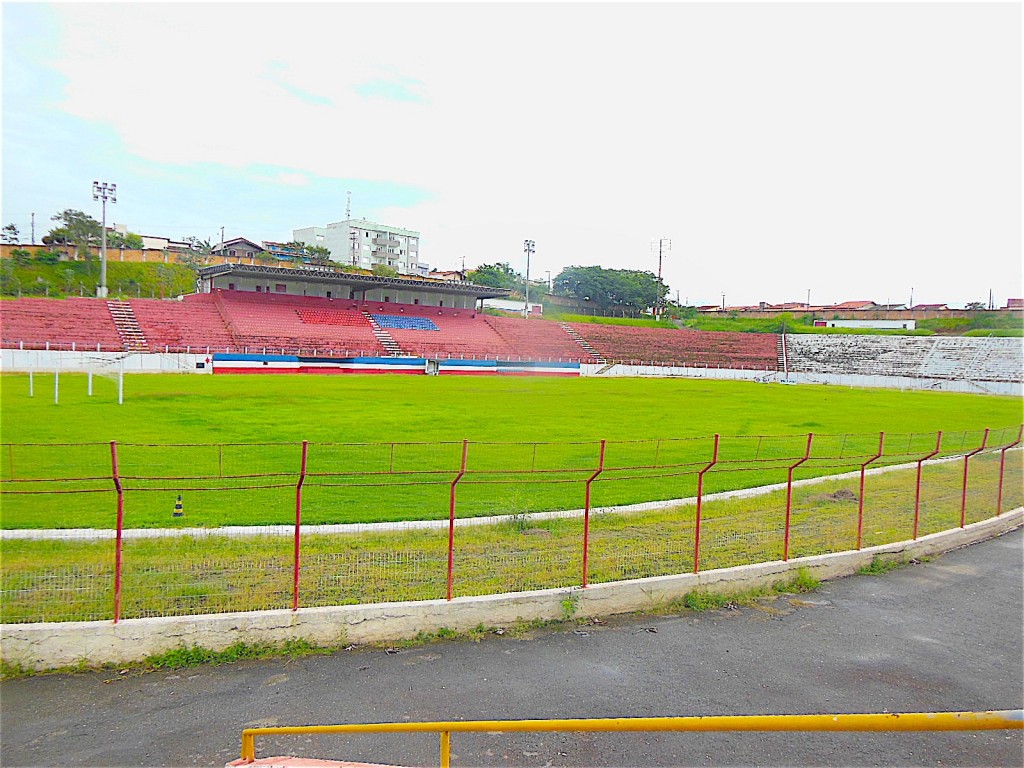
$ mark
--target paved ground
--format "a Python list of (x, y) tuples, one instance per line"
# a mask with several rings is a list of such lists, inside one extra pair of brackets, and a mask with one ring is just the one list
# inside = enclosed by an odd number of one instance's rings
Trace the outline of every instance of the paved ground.
[[(0, 683), (0, 755), (4, 766), (43, 765), (94, 766), (221, 765), (237, 756), (240, 731), (246, 726), (414, 720), (1006, 709), (1024, 707), (1024, 531), (879, 576), (858, 576), (826, 584), (814, 594), (774, 600), (756, 608), (610, 621), (604, 626), (563, 626), (523, 638), (489, 636), (481, 642), (442, 642), (392, 653), (362, 649), (294, 661), (240, 663), (227, 666), (123, 676), (97, 673), (43, 676)], [(934, 765), (1021, 766), (1024, 762), (1022, 731), (943, 734), (454, 734), (453, 765), (567, 766), (614, 765)], [(257, 742), (258, 756), (289, 753), (416, 765), (438, 764), (436, 736), (394, 735)]]

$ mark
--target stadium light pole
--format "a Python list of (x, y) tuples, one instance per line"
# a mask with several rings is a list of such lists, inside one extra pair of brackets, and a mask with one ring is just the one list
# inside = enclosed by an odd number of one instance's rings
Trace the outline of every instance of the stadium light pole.
[(531, 240), (524, 240), (524, 251), (526, 254), (526, 279), (525, 300), (526, 306), (524, 316), (528, 317), (530, 313), (529, 298), (529, 284), (530, 262), (531, 254), (535, 252), (535, 241)]
[(108, 294), (107, 283), (106, 223), (106, 204), (109, 198), (111, 203), (116, 203), (116, 184), (101, 183), (94, 180), (93, 185), (93, 200), (102, 200), (101, 250), (101, 258), (100, 279), (97, 291), (97, 298), (106, 298)]

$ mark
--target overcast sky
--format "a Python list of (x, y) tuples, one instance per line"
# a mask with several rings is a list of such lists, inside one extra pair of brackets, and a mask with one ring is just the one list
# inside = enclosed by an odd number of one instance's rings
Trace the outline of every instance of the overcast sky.
[(347, 190), (355, 216), (422, 232), (421, 259), (442, 270), (505, 261), (525, 272), (524, 238), (536, 241), (532, 278), (576, 264), (658, 271), (652, 240), (671, 238), (662, 273), (673, 294), (692, 303), (806, 301), (826, 303), (857, 299), (952, 303), (1022, 296), (1021, 4), (1017, 3), (588, 4), (23, 4), (3, 3), (3, 223), (16, 223), (27, 241), (34, 211), (37, 242), (64, 207), (101, 215), (90, 194), (93, 179), (118, 183), (118, 198), (107, 218), (143, 235), (219, 237), (290, 241), (293, 229), (344, 220)]

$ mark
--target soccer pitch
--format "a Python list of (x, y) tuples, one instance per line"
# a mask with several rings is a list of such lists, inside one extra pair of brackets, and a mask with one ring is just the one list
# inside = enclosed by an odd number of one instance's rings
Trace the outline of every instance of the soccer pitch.
[[(467, 474), (458, 490), (458, 517), (582, 508), (586, 479), (601, 465), (604, 473), (592, 488), (595, 507), (694, 496), (697, 470), (712, 457), (712, 435), (721, 434), (721, 465), (706, 477), (705, 493), (785, 481), (787, 466), (804, 453), (807, 433), (815, 433), (814, 458), (802, 466), (796, 478), (853, 470), (876, 451), (880, 430), (888, 434), (887, 455), (875, 465), (905, 462), (932, 450), (938, 429), (947, 433), (944, 456), (976, 447), (985, 427), (994, 429), (990, 445), (1011, 442), (1022, 419), (1018, 398), (685, 379), (581, 379), (366, 376), (220, 376), (138, 375), (127, 378), (125, 405), (117, 406), (114, 382), (94, 379), (94, 396), (87, 397), (85, 375), (61, 375), (60, 404), (53, 403), (52, 376), (36, 375), (30, 399), (27, 376), (5, 375), (0, 380), (3, 402), (0, 474), (5, 481), (4, 528), (112, 528), (115, 520), (109, 441), (117, 441), (125, 494), (125, 527), (169, 527), (286, 524), (294, 521), (302, 441), (311, 443), (302, 519), (307, 525), (448, 518), (450, 484), (459, 472), (464, 439), (468, 441)], [(178, 493), (187, 513), (178, 519), (171, 515)], [(601, 440), (609, 441), (602, 460)]]
[(791, 435), (811, 431), (823, 434), (950, 431), (1017, 426), (1024, 415), (1020, 398), (935, 392), (908, 392), (809, 385), (789, 386), (730, 381), (680, 379), (368, 376), (262, 376), (136, 375), (126, 377), (124, 406), (116, 403), (116, 383), (106, 379), (94, 378), (94, 396), (87, 397), (85, 374), (61, 374), (59, 406), (53, 403), (53, 375), (35, 374), (33, 398), (28, 397), (28, 375), (0, 375), (2, 443), (74, 443), (118, 441), (132, 443), (265, 443), (302, 441), (344, 443), (474, 441), (528, 442), (663, 439), (715, 435)]

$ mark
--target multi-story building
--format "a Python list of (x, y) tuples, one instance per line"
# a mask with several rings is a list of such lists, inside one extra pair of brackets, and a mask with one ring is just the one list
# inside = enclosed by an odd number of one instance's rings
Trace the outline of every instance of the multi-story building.
[(322, 246), (329, 250), (333, 261), (366, 269), (371, 269), (378, 264), (390, 267), (405, 275), (428, 276), (429, 266), (419, 261), (419, 232), (379, 224), (360, 219), (348, 220), (329, 224), (325, 227), (309, 227), (293, 230), (293, 240), (315, 246)]

